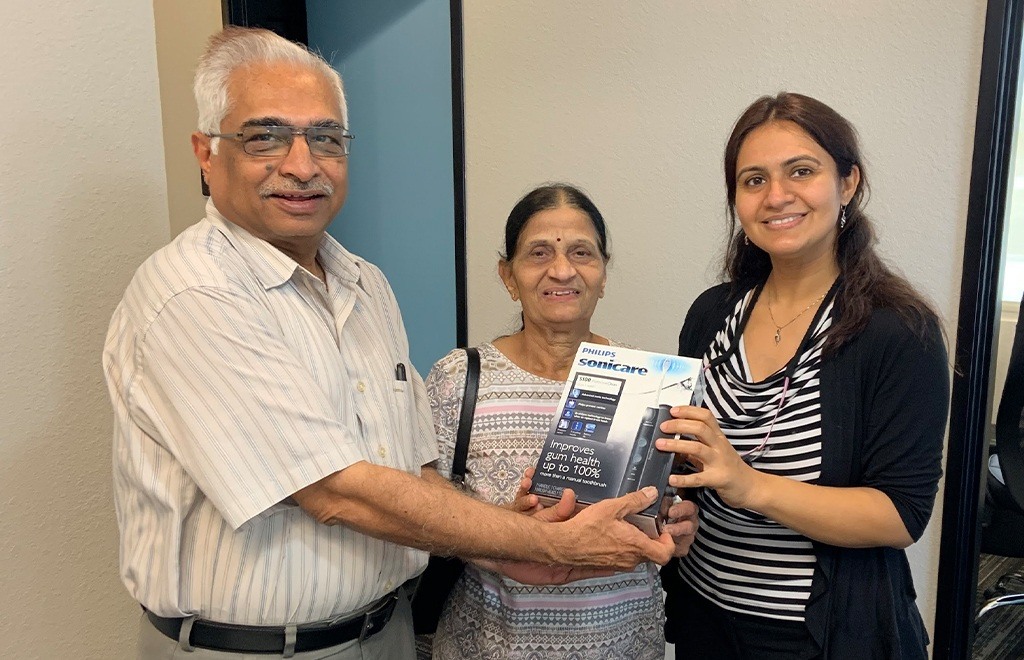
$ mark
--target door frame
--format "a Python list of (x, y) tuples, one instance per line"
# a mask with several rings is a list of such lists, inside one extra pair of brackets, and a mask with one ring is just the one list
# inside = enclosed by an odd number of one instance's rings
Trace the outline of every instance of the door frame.
[[(452, 131), (454, 222), (454, 264), (456, 327), (456, 346), (468, 346), (466, 224), (465, 137), (463, 42), (463, 23), (462, 0), (449, 0), (450, 15), (451, 63)], [(309, 45), (305, 2), (290, 0), (222, 0), (223, 24), (269, 29), (293, 41)]]
[(980, 541), (980, 511), (985, 484), (994, 364), (994, 343), (1000, 316), (1000, 286), (1002, 258), (1005, 243), (1004, 216), (1013, 152), (1024, 5), (1023, 0), (988, 0), (979, 89), (956, 340), (949, 431), (946, 464), (933, 652), (934, 659), (970, 659), (973, 644), (976, 590)]

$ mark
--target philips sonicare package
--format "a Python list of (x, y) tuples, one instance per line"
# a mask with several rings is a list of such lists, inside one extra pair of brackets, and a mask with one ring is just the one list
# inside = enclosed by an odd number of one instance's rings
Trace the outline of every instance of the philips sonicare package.
[[(578, 350), (535, 472), (531, 492), (549, 504), (558, 500), (565, 488), (572, 488), (579, 507), (654, 485), (665, 498), (674, 455), (655, 449), (654, 440), (666, 436), (660, 430), (660, 424), (671, 417), (670, 408), (679, 405), (700, 405), (703, 394), (703, 376), (700, 360), (621, 347), (583, 343)], [(660, 498), (651, 507), (627, 519), (654, 538), (660, 533), (662, 504)]]

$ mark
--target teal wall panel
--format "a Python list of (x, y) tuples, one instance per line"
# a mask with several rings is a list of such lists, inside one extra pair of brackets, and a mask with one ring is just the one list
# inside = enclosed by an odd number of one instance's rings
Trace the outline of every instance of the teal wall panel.
[(363, 0), (307, 0), (309, 46), (323, 54), (341, 74), (345, 83), (353, 142), (349, 166), (349, 193), (346, 205), (328, 230), (347, 248), (381, 267), (396, 292), (409, 335), (413, 363), (423, 375), (436, 360), (456, 345), (455, 231), (450, 12), (449, 0), (388, 0), (380, 3)]

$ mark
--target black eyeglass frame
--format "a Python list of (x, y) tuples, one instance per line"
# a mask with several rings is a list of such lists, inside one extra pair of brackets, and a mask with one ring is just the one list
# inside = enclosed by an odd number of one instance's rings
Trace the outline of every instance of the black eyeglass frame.
[[(239, 142), (244, 153), (251, 156), (265, 158), (279, 158), (287, 155), (291, 150), (295, 136), (302, 135), (305, 140), (312, 156), (320, 158), (343, 158), (348, 156), (350, 152), (350, 143), (355, 137), (344, 128), (336, 126), (319, 126), (301, 127), (286, 125), (249, 125), (234, 133), (206, 133), (206, 137), (229, 139)], [(262, 153), (250, 151), (248, 146), (255, 143), (250, 139), (260, 135), (266, 135), (278, 137), (288, 148), (280, 153)], [(342, 153), (338, 154), (322, 153), (321, 148), (321, 143), (310, 143), (309, 135), (317, 136), (318, 134), (338, 138)]]

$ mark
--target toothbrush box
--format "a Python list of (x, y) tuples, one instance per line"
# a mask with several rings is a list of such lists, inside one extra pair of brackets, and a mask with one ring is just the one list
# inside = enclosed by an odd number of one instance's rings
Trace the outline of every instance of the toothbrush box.
[(665, 435), (659, 429), (661, 423), (670, 418), (670, 408), (677, 405), (701, 405), (704, 384), (701, 362), (697, 359), (583, 342), (577, 352), (535, 471), (530, 492), (547, 504), (558, 502), (565, 488), (571, 488), (576, 496), (578, 509), (605, 499), (617, 497), (650, 485), (657, 487), (662, 497), (645, 510), (626, 519), (654, 538), (660, 534), (664, 510), (663, 500), (675, 494), (667, 486), (675, 455), (654, 448), (655, 440)]

